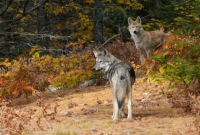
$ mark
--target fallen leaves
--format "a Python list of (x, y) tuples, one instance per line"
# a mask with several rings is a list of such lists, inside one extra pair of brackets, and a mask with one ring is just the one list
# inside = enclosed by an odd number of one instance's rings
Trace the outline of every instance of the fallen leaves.
[[(49, 129), (53, 129), (65, 127), (66, 133), (70, 133), (85, 134), (111, 135), (120, 134), (136, 134), (140, 132), (140, 131), (147, 135), (148, 130), (146, 129), (143, 130), (142, 127), (148, 127), (150, 130), (152, 125), (160, 121), (165, 121), (167, 118), (169, 122), (170, 121), (168, 125), (167, 124), (162, 128), (155, 128), (160, 131), (163, 129), (169, 131), (167, 127), (172, 124), (172, 122), (177, 121), (168, 117), (165, 119), (158, 117), (151, 117), (155, 115), (159, 116), (157, 109), (165, 107), (170, 108), (165, 104), (166, 100), (162, 99), (161, 94), (157, 91), (161, 88), (157, 86), (141, 84), (136, 83), (135, 85), (136, 90), (133, 91), (133, 119), (129, 120), (126, 118), (120, 118), (117, 122), (113, 122), (111, 118), (112, 113), (113, 109), (112, 102), (112, 91), (101, 91), (103, 90), (92, 92), (88, 91), (84, 91), (84, 98), (81, 98), (83, 90), (77, 93), (76, 91), (74, 95), (64, 95), (61, 99), (59, 96), (46, 100), (44, 95), (37, 96), (38, 100), (32, 104), (27, 105), (32, 108), (28, 114), (28, 109), (17, 109), (15, 113), (20, 116), (21, 120), (25, 118), (21, 118), (22, 115), (28, 120), (29, 119), (28, 123), (33, 125), (25, 125), (25, 128), (36, 134), (38, 131), (44, 134), (51, 134)], [(8, 112), (3, 112), (8, 115), (5, 117), (8, 118), (6, 122), (13, 121), (17, 116), (13, 112), (13, 115)], [(125, 112), (127, 115), (127, 99), (125, 102)], [(5, 129), (1, 124), (2, 124), (0, 116), (0, 128)], [(19, 127), (19, 129), (23, 129), (23, 122)], [(0, 134), (6, 134), (5, 132), (3, 133), (0, 130)], [(26, 112), (27, 116), (21, 114)], [(126, 130), (122, 129), (126, 126)], [(100, 100), (101, 104), (97, 103)], [(160, 105), (156, 106), (158, 102)], [(0, 109), (0, 115), (2, 112)], [(159, 123), (157, 127), (160, 127)], [(11, 131), (11, 128), (7, 129)], [(99, 97), (97, 100), (97, 96)], [(140, 126), (140, 128), (136, 126)]]
[(142, 119), (142, 117), (138, 116), (139, 117), (134, 117), (134, 120), (138, 120), (141, 121)]
[(98, 104), (102, 104), (102, 101), (98, 100), (97, 101)]
[(93, 108), (91, 109), (87, 109), (85, 110), (85, 114), (94, 113), (99, 111), (99, 109), (97, 108)]
[(72, 103), (69, 103), (67, 108), (70, 109), (68, 108), (73, 108), (77, 106), (78, 106), (78, 104), (74, 102), (70, 102)]
[(0, 109), (0, 128), (1, 126), (0, 134), (20, 134), (21, 131), (26, 129), (26, 125), (28, 124), (31, 119), (32, 113), (33, 115), (34, 110), (30, 110), (32, 109), (26, 111), (22, 113), (20, 112), (22, 111), (18, 111), (11, 107), (3, 106), (1, 106)]

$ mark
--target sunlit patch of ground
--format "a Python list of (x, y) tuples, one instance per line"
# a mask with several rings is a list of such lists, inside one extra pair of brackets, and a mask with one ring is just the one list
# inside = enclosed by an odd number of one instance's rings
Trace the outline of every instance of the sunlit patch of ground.
[[(137, 83), (133, 85), (133, 119), (129, 120), (125, 118), (121, 118), (116, 121), (111, 120), (112, 112), (112, 95), (110, 87), (108, 85), (95, 87), (81, 88), (70, 90), (65, 90), (59, 91), (52, 93), (46, 93), (41, 95), (42, 99), (43, 99), (40, 107), (38, 104), (38, 97), (31, 97), (29, 102), (25, 105), (20, 105), (27, 101), (24, 99), (19, 99), (15, 101), (16, 106), (15, 108), (22, 111), (25, 111), (31, 108), (35, 110), (35, 111), (27, 127), (27, 131), (25, 131), (21, 134), (40, 135), (193, 135), (193, 133), (189, 132), (191, 128), (195, 128), (192, 124), (194, 119), (192, 115), (185, 115), (181, 109), (171, 108), (170, 102), (169, 104), (163, 92), (163, 88), (152, 84), (142, 83)], [(44, 108), (45, 107), (41, 108), (46, 105), (50, 108), (46, 110), (46, 114), (43, 114)], [(38, 120), (39, 116), (41, 118), (39, 122), (40, 127), (38, 127)], [(127, 114), (127, 105), (124, 110)]]

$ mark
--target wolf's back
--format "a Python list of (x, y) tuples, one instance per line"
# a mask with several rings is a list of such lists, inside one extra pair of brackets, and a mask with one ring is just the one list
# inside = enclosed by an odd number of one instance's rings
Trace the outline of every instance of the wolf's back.
[(126, 76), (126, 77), (129, 76), (131, 80), (131, 87), (135, 81), (135, 72), (133, 68), (125, 62), (123, 61), (120, 62), (112, 65), (106, 73), (108, 79), (111, 80), (112, 76), (113, 77), (116, 73), (118, 77), (122, 76), (122, 78)]
[(157, 48), (157, 47), (160, 43), (163, 44), (168, 40), (169, 36), (169, 35), (161, 31), (157, 31), (159, 30), (155, 31), (144, 31), (145, 37), (147, 38), (144, 38), (145, 46), (143, 47), (147, 50), (150, 49), (155, 51)]

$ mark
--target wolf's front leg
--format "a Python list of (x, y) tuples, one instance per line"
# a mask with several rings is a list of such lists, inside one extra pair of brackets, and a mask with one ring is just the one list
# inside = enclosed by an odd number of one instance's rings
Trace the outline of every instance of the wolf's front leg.
[(144, 61), (143, 63), (144, 58), (144, 54), (141, 53), (140, 55), (141, 65), (143, 65)]
[(146, 51), (147, 55), (147, 58), (150, 58), (152, 55), (152, 50), (148, 50)]

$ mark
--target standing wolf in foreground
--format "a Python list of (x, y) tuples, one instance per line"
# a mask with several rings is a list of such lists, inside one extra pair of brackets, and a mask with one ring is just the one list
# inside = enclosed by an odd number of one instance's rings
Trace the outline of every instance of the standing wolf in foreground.
[(156, 30), (158, 31), (144, 31), (141, 23), (141, 18), (138, 16), (136, 20), (137, 21), (133, 21), (129, 16), (128, 21), (129, 26), (128, 28), (132, 38), (133, 38), (134, 41), (137, 49), (140, 51), (140, 55), (141, 63), (141, 65), (144, 58), (150, 58), (152, 55), (153, 51), (155, 51), (158, 47), (159, 44), (163, 45), (168, 39), (169, 37), (170, 36), (162, 31)]
[(104, 69), (106, 75), (109, 80), (112, 89), (113, 99), (113, 117), (112, 115), (113, 120), (114, 120), (118, 119), (118, 115), (121, 117), (125, 117), (124, 110), (124, 103), (125, 97), (127, 94), (128, 100), (128, 114), (127, 118), (131, 119), (132, 117), (132, 85), (134, 84), (135, 80), (135, 74), (134, 69), (130, 66), (124, 61), (118, 59), (109, 53), (104, 49), (103, 51), (99, 52), (98, 52), (95, 50), (93, 50), (96, 60), (96, 64), (93, 68), (93, 70), (99, 71), (98, 70)]

